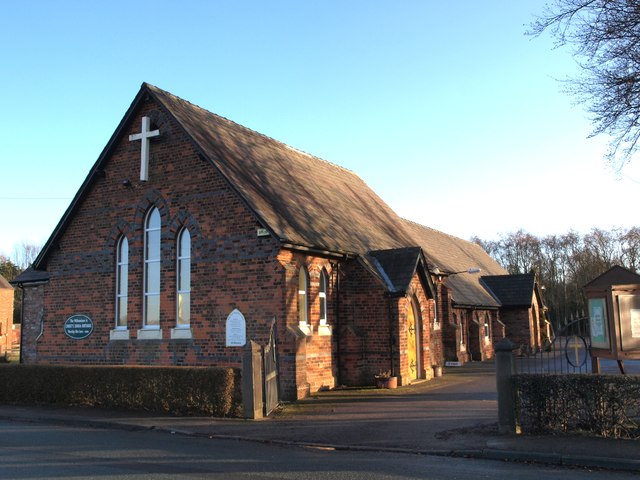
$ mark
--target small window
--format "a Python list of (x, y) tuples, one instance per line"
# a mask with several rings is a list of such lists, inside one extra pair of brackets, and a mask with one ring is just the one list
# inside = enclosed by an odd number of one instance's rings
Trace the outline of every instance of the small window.
[(485, 341), (488, 342), (490, 338), (490, 320), (489, 315), (485, 312), (484, 319), (484, 327)]
[(188, 328), (190, 324), (190, 285), (191, 263), (191, 239), (189, 231), (185, 228), (181, 232), (178, 239), (177, 276), (177, 317), (176, 328)]
[(301, 266), (299, 275), (298, 296), (299, 322), (300, 325), (308, 325), (308, 303), (307, 299), (308, 285), (308, 278), (306, 270), (303, 266), (302, 268)]
[(433, 305), (433, 311), (434, 315), (433, 326), (434, 330), (439, 330), (442, 328), (441, 327), (438, 315), (437, 306), (437, 300), (436, 302), (435, 300), (430, 303)]
[(116, 329), (127, 329), (128, 313), (128, 260), (129, 256), (128, 241), (126, 236), (122, 236), (117, 246), (116, 285)]
[(328, 277), (326, 272), (324, 269), (321, 271), (320, 280), (319, 296), (320, 304), (320, 325), (327, 325), (327, 303)]
[(145, 224), (144, 267), (144, 297), (143, 318), (144, 316), (143, 328), (159, 328), (160, 324), (160, 305), (161, 249), (161, 219), (160, 214), (157, 208), (153, 208), (148, 215)]

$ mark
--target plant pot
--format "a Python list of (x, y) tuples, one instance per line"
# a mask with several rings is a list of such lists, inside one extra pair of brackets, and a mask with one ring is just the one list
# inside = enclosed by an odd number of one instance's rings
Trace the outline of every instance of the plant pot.
[(393, 376), (391, 377), (376, 377), (376, 384), (378, 388), (394, 389), (397, 388), (397, 377)]

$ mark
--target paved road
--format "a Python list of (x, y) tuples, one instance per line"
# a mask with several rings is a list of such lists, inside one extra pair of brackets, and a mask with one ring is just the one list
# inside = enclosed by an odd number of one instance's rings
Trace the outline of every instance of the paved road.
[(368, 479), (452, 479), (515, 478), (525, 480), (553, 479), (574, 480), (625, 479), (638, 478), (631, 474), (571, 469), (492, 461), (377, 452), (351, 452), (256, 444), (238, 441), (188, 437), (153, 431), (129, 431), (59, 426), (0, 421), (0, 479), (78, 478), (91, 479), (195, 479), (199, 478), (236, 480), (257, 479), (294, 479), (298, 480), (335, 479), (363, 480)]

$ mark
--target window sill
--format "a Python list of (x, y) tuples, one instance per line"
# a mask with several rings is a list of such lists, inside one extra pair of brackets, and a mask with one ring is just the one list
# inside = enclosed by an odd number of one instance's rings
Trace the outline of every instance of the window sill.
[(312, 336), (313, 334), (313, 327), (309, 324), (303, 323), (299, 323), (298, 328), (305, 336)]
[(109, 340), (112, 341), (116, 341), (129, 340), (130, 338), (130, 333), (128, 329), (114, 329), (110, 331), (110, 336)]
[(162, 340), (162, 331), (158, 328), (159, 329), (153, 328), (154, 329), (148, 328), (144, 328), (137, 331), (137, 336), (138, 340)]
[(332, 334), (332, 326), (331, 326), (327, 324), (320, 324), (318, 328), (318, 336), (331, 336)]
[(313, 326), (306, 324), (300, 324), (293, 326), (287, 326), (287, 329), (293, 333), (296, 337), (300, 338), (309, 337), (313, 335)]
[(172, 340), (181, 339), (192, 339), (193, 337), (193, 333), (191, 328), (172, 328), (171, 331), (171, 338)]

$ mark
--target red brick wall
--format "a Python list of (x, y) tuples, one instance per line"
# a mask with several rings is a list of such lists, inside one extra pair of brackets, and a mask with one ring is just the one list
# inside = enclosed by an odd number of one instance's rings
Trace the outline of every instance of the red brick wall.
[(494, 345), (501, 340), (506, 336), (506, 328), (505, 324), (501, 320), (501, 315), (499, 311), (495, 311), (492, 316), (492, 341)]
[(6, 353), (11, 347), (12, 334), (13, 314), (14, 290), (11, 288), (0, 288), (0, 357), (4, 357)]
[(532, 347), (536, 346), (533, 328), (534, 329), (532, 309), (521, 307), (516, 307), (512, 308), (503, 308), (501, 320), (505, 323), (507, 337), (518, 346)]
[(339, 310), (339, 352), (340, 382), (349, 385), (369, 385), (373, 383), (375, 374), (384, 371), (397, 369), (397, 364), (392, 357), (397, 351), (397, 335), (391, 336), (390, 323), (390, 315), (398, 315), (391, 308), (392, 299), (385, 295), (385, 288), (355, 259), (343, 265), (340, 273)]
[[(240, 198), (210, 164), (201, 159), (181, 130), (151, 102), (146, 102), (116, 142), (112, 155), (104, 167), (105, 175), (94, 182), (74, 213), (73, 219), (48, 258), (47, 270), (51, 273), (51, 280), (44, 290), (44, 332), (37, 344), (37, 363), (205, 365), (240, 366), (242, 348), (225, 348), (225, 321), (230, 312), (237, 307), (247, 320), (247, 337), (265, 345), (272, 319), (281, 318), (285, 299), (285, 271), (277, 259), (280, 244), (272, 237), (258, 237), (255, 230), (261, 226)], [(151, 207), (157, 207), (162, 217), (161, 309), (160, 324), (163, 340), (137, 340), (137, 330), (142, 327), (142, 295), (144, 218)], [(191, 264), (191, 324), (194, 338), (187, 340), (170, 340), (170, 332), (176, 321), (176, 238), (182, 226), (189, 227), (192, 239)], [(109, 341), (109, 333), (115, 324), (115, 254), (117, 240), (124, 233), (129, 240), (129, 276), (128, 303), (130, 340)], [(149, 182), (139, 182), (140, 142), (130, 142), (127, 135), (140, 131), (141, 115), (149, 115), (162, 134), (152, 141)], [(73, 340), (65, 336), (62, 324), (72, 314), (85, 314), (93, 319), (95, 331), (86, 340)], [(130, 188), (123, 185), (124, 179), (132, 182)]]
[[(288, 362), (281, 362), (280, 369), (288, 369), (290, 374), (282, 376), (290, 379), (295, 378), (295, 384), (291, 382), (282, 382), (281, 387), (288, 397), (302, 398), (323, 388), (335, 388), (337, 374), (336, 351), (337, 346), (334, 341), (336, 324), (335, 289), (337, 270), (329, 259), (286, 250), (282, 250), (278, 258), (285, 271), (286, 292), (284, 309), (286, 326), (281, 336), (281, 358), (288, 358)], [(298, 280), (301, 267), (306, 269), (309, 281), (307, 294), (308, 318), (312, 331), (311, 335), (306, 335), (298, 328), (299, 322)], [(320, 276), (323, 268), (327, 274), (327, 327), (320, 327)]]
[[(391, 370), (398, 378), (400, 385), (411, 383), (407, 359), (407, 312), (411, 299), (415, 299), (419, 306), (419, 311), (415, 313), (422, 319), (421, 338), (421, 377), (432, 378), (432, 342), (431, 329), (433, 321), (433, 301), (428, 299), (417, 276), (413, 278), (407, 296), (393, 297), (387, 296), (385, 287), (357, 261), (352, 261), (345, 265), (341, 277), (339, 355), (341, 383), (356, 385), (369, 385), (373, 383), (375, 374)], [(435, 355), (441, 355), (442, 346), (438, 339)]]
[[(458, 361), (462, 362), (473, 361), (484, 361), (493, 358), (494, 354), (493, 342), (494, 330), (500, 315), (496, 310), (483, 310), (467, 308), (456, 308), (454, 311), (459, 322), (461, 322), (461, 327), (457, 330), (457, 335), (464, 334), (465, 344), (464, 342), (465, 349), (463, 351), (459, 344), (457, 347)], [(485, 316), (488, 316), (489, 332), (488, 340), (487, 341), (485, 326)], [(459, 342), (459, 335), (456, 340)]]

